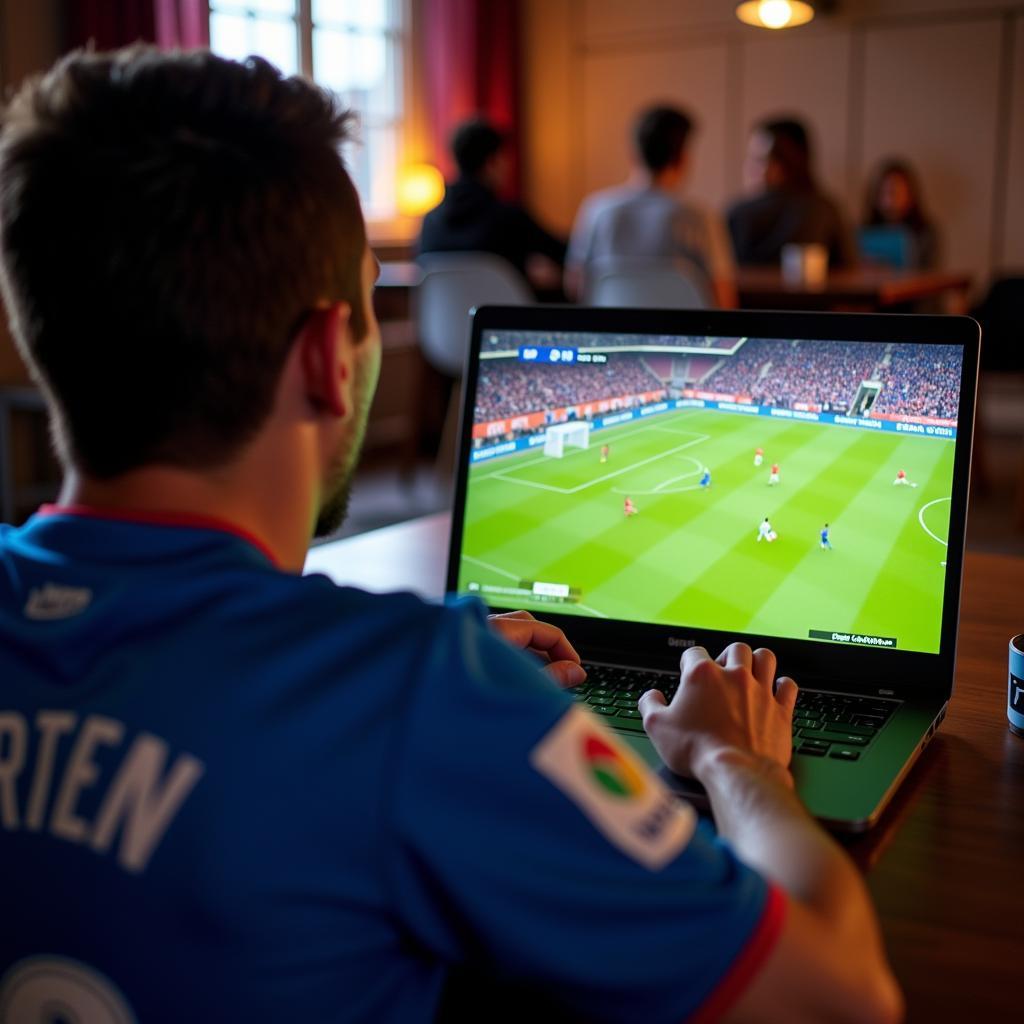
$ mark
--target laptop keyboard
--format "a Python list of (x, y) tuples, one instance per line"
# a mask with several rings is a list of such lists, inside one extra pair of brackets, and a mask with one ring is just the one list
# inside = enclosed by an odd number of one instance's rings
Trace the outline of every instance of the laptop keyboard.
[(638, 670), (585, 662), (584, 667), (589, 675), (586, 682), (570, 691), (580, 702), (588, 705), (591, 711), (606, 718), (610, 726), (640, 733), (644, 731), (637, 703), (640, 696), (649, 689), (660, 689), (669, 699), (675, 692), (679, 682), (678, 672), (659, 672)]
[[(801, 689), (798, 694), (793, 723), (793, 753), (811, 757), (828, 757), (855, 762), (899, 706), (899, 702), (878, 698)], [(652, 688), (661, 690), (669, 700), (678, 687), (678, 673), (640, 670), (600, 664), (583, 663), (588, 675), (585, 683), (571, 691), (576, 699), (607, 720), (610, 726), (634, 732), (644, 732), (637, 702), (642, 693)]]

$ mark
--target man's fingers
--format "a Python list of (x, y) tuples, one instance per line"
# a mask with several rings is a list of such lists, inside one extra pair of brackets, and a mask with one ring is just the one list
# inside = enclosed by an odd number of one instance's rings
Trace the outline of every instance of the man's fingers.
[(752, 652), (752, 670), (756, 679), (766, 687), (771, 686), (775, 678), (777, 663), (776, 657), (770, 649), (760, 648)]
[(648, 722), (652, 715), (657, 713), (656, 709), (666, 707), (666, 701), (663, 693), (656, 689), (651, 689), (642, 694), (638, 703), (638, 707), (641, 714), (645, 730), (648, 730)]
[(490, 620), (492, 626), (508, 641), (516, 646), (532, 650), (549, 658), (552, 662), (566, 660), (579, 663), (580, 657), (560, 629), (550, 624), (535, 620), (532, 616), (528, 618), (512, 617), (495, 617)]
[(795, 705), (799, 688), (794, 680), (789, 677), (780, 677), (775, 684), (775, 695), (776, 699), (788, 712), (792, 713)]
[(750, 646), (741, 642), (736, 642), (729, 645), (717, 659), (719, 664), (726, 668), (744, 668), (748, 670), (752, 670), (752, 652)]
[(544, 666), (544, 671), (555, 680), (557, 684), (563, 688), (571, 688), (579, 685), (586, 680), (586, 672), (579, 663), (563, 660)]
[(586, 680), (586, 673), (580, 664), (580, 657), (560, 629), (550, 624), (539, 621), (526, 609), (487, 616), (491, 627), (510, 643), (526, 650), (551, 663), (545, 666), (545, 670), (562, 687), (569, 688), (579, 685)]
[(681, 671), (685, 673), (688, 669), (692, 669), (695, 665), (701, 662), (710, 660), (710, 656), (705, 648), (701, 646), (694, 646), (684, 650), (680, 660), (680, 665)]

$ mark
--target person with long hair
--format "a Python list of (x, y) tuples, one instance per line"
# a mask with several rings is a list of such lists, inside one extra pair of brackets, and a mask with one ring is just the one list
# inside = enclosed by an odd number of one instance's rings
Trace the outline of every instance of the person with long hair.
[(909, 252), (903, 261), (903, 265), (921, 269), (933, 268), (938, 262), (939, 242), (936, 228), (925, 211), (919, 177), (908, 162), (897, 158), (887, 158), (879, 163), (870, 179), (866, 195), (864, 227), (868, 229), (892, 229), (905, 231), (911, 243)]
[(753, 194), (734, 203), (728, 212), (728, 224), (737, 261), (740, 265), (778, 265), (783, 247), (788, 244), (821, 244), (828, 248), (830, 267), (847, 267), (857, 264), (857, 253), (852, 235), (838, 206), (819, 186), (814, 175), (810, 140), (805, 125), (796, 118), (767, 119), (756, 125), (750, 137), (744, 171), (746, 184)]

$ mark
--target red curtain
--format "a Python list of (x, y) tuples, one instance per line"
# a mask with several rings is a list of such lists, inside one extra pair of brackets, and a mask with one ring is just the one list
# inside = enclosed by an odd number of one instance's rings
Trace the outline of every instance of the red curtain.
[(178, 48), (185, 49), (209, 46), (209, 8), (207, 0), (150, 0), (155, 3), (156, 27), (156, 39), (161, 48)]
[(456, 173), (448, 148), (451, 131), (461, 121), (473, 115), (484, 116), (508, 136), (507, 154), (509, 158), (509, 198), (517, 197), (520, 189), (519, 18), (519, 0), (423, 0), (421, 10), (423, 22), (421, 57), (423, 62), (430, 130), (436, 161), (448, 179)]
[(93, 44), (97, 50), (112, 49), (140, 41), (159, 44), (163, 48), (187, 48), (207, 46), (209, 42), (209, 12), (207, 0), (66, 0), (66, 28), (68, 49)]

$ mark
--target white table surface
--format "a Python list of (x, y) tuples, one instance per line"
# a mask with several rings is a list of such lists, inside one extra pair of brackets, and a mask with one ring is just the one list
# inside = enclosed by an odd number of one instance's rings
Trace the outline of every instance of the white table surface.
[(310, 548), (304, 568), (305, 573), (322, 572), (340, 585), (354, 586), (373, 592), (408, 590), (430, 599), (440, 598), (444, 592), (450, 525), (450, 513), (439, 513)]

